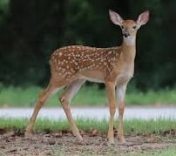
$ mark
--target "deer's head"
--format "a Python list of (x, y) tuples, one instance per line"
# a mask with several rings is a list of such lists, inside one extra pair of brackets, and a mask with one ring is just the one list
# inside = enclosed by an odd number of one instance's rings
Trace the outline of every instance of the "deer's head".
[(120, 28), (121, 28), (124, 40), (128, 42), (133, 42), (133, 40), (135, 41), (137, 31), (141, 26), (146, 24), (148, 22), (149, 18), (149, 11), (146, 11), (140, 14), (137, 19), (136, 21), (132, 20), (125, 20), (117, 13), (111, 10), (109, 10), (109, 12), (110, 18), (113, 24), (120, 26)]

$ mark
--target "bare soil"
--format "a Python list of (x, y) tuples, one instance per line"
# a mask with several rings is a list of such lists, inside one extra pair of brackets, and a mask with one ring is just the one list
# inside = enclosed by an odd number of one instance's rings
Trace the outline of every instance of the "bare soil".
[(146, 151), (153, 151), (157, 149), (161, 149), (166, 148), (172, 146), (176, 146), (176, 140), (173, 139), (173, 136), (164, 136), (148, 135), (130, 136), (126, 136), (126, 144), (119, 144), (117, 138), (115, 145), (109, 145), (106, 138), (106, 134), (100, 134), (95, 130), (90, 133), (83, 133), (84, 142), (78, 142), (74, 136), (69, 132), (61, 132), (44, 134), (40, 133), (41, 134), (35, 134), (31, 137), (25, 138), (23, 133), (17, 132), (7, 132), (0, 129), (0, 156), (54, 156), (60, 156), (64, 155), (69, 156), (69, 155), (73, 156), (86, 155), (130, 155), (133, 153), (142, 153)]

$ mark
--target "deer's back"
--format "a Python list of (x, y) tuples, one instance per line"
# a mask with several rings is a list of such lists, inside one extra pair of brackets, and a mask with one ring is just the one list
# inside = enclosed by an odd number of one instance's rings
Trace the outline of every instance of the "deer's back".
[(50, 63), (51, 65), (51, 70), (59, 75), (65, 75), (66, 79), (76, 74), (82, 75), (86, 77), (95, 77), (91, 75), (96, 75), (98, 80), (99, 79), (100, 79), (107, 75), (112, 71), (113, 65), (117, 62), (120, 55), (119, 47), (103, 48), (99, 48), (84, 46), (68, 46), (55, 50), (51, 57)]

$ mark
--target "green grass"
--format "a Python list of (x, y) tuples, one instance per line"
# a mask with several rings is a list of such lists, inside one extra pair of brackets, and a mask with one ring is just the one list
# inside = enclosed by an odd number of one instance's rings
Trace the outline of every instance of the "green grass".
[[(132, 120), (126, 120), (125, 123), (125, 134), (128, 135), (133, 135), (154, 134), (159, 135), (165, 132), (170, 132), (170, 130), (176, 130), (176, 121), (172, 120), (165, 119), (153, 120), (140, 120), (134, 119)], [(69, 130), (68, 120), (57, 120), (59, 121), (54, 120), (42, 119), (37, 119), (36, 123), (34, 128), (36, 132), (52, 132), (65, 130)], [(100, 120), (102, 121), (97, 120), (87, 119), (77, 119), (76, 121), (79, 128), (86, 132), (96, 129), (102, 133), (106, 133), (108, 128), (108, 122), (105, 120)], [(25, 119), (10, 119), (0, 118), (0, 129), (5, 129), (9, 130), (12, 129), (17, 130), (23, 132), (26, 126), (28, 121)]]
[[(162, 150), (155, 152), (154, 152), (152, 156), (175, 156), (176, 154), (176, 148), (174, 147), (172, 148), (170, 148)], [(147, 153), (146, 156), (148, 156)]]
[(165, 149), (155, 150), (154, 150), (146, 152), (140, 153), (138, 152), (137, 154), (136, 152), (128, 154), (124, 154), (124, 156), (175, 156), (176, 154), (176, 148), (174, 147), (170, 147), (166, 149), (165, 147)]
[(127, 94), (127, 103), (141, 105), (153, 104), (157, 105), (161, 105), (176, 104), (176, 90), (169, 90), (165, 89), (167, 90), (153, 91), (151, 90), (145, 93), (139, 91), (129, 92), (129, 94)]
[[(144, 152), (145, 151), (141, 152), (139, 151), (135, 152), (137, 151), (130, 152), (126, 153), (128, 152), (119, 151), (118, 156), (175, 156), (176, 150), (176, 148), (174, 147), (171, 147), (167, 148), (166, 150), (166, 148), (158, 150), (159, 149), (155, 150), (146, 151)], [(53, 154), (53, 156), (64, 156), (67, 154), (64, 152), (64, 148), (63, 151), (56, 149), (54, 149)], [(85, 156), (95, 156), (98, 154), (93, 154), (92, 152), (82, 151), (82, 154), (80, 155)], [(112, 147), (111, 151), (108, 152), (108, 155), (111, 156), (117, 155), (118, 154), (114, 154), (114, 150)]]
[[(1, 85), (0, 90), (0, 107), (31, 107), (34, 105), (39, 93), (41, 92), (41, 88), (37, 87), (36, 86), (23, 88), (19, 87), (2, 87)], [(145, 93), (139, 91), (134, 89), (127, 91), (127, 94), (126, 99), (127, 105), (163, 105), (176, 104), (176, 90), (161, 90), (156, 92), (154, 91), (149, 91)], [(97, 86), (91, 86), (87, 87), (83, 86), (79, 92), (73, 100), (73, 104), (71, 105), (78, 106), (103, 106), (107, 104), (107, 100), (105, 92), (105, 88), (100, 90)], [(58, 98), (58, 94), (56, 94), (50, 98), (47, 103), (47, 106), (57, 106), (59, 105)], [(61, 94), (62, 91), (58, 93)]]
[[(4, 87), (0, 89), (0, 106), (3, 107), (32, 107), (35, 103), (36, 100), (42, 89), (38, 87), (30, 87), (26, 88), (16, 87), (10, 87), (4, 88)], [(73, 100), (73, 104), (78, 106), (79, 105), (85, 106), (86, 105), (96, 105), (94, 106), (101, 105), (105, 105), (106, 101), (106, 97), (103, 95), (105, 95), (104, 90), (98, 90), (98, 88), (94, 86), (92, 87), (82, 87), (78, 94)], [(49, 106), (58, 106), (59, 104), (58, 96), (63, 92), (61, 91), (60, 91), (60, 92), (50, 97), (46, 105)]]

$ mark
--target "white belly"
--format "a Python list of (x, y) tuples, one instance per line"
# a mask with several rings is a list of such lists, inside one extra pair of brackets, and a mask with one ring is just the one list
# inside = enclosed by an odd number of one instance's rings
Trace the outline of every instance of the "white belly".
[(104, 83), (104, 76), (102, 72), (98, 71), (85, 71), (81, 73), (80, 72), (80, 77), (83, 79), (93, 82), (102, 83)]
[(91, 82), (102, 83), (104, 83), (104, 81), (99, 79), (94, 78), (90, 77), (82, 76), (80, 77)]

